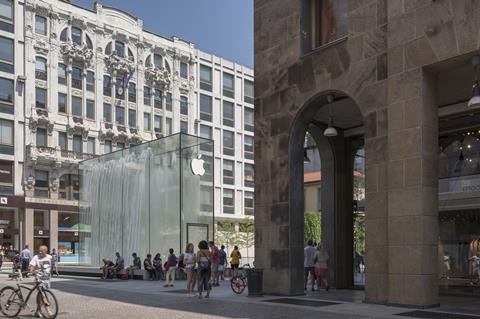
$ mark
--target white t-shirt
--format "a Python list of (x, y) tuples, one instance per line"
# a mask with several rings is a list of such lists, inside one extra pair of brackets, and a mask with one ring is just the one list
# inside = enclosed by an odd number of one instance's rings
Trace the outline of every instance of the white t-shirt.
[(314, 267), (315, 262), (314, 260), (315, 254), (317, 251), (316, 247), (312, 246), (308, 246), (304, 248), (304, 267), (307, 268)]
[(44, 281), (50, 279), (52, 260), (52, 256), (48, 254), (43, 257), (38, 256), (40, 255), (35, 255), (32, 259), (29, 264), (34, 267), (38, 272), (36, 276), (36, 280)]

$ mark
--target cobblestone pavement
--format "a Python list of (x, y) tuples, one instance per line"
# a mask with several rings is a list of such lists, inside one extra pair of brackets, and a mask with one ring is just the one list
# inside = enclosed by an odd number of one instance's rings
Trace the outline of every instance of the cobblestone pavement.
[[(247, 297), (246, 294), (238, 296), (231, 291), (227, 281), (214, 290), (210, 299), (201, 299), (187, 296), (182, 290), (185, 285), (185, 281), (177, 282), (175, 288), (163, 288), (163, 282), (139, 281), (104, 281), (92, 278), (75, 278), (70, 277), (52, 280), (52, 289), (58, 299), (60, 306), (59, 318), (167, 318), (171, 319), (182, 318), (289, 318), (299, 319), (316, 317), (317, 318), (403, 318), (395, 315), (407, 311), (403, 308), (398, 308), (344, 301), (331, 305), (319, 306), (319, 301), (328, 299), (321, 297), (326, 292), (319, 292), (317, 296), (310, 295), (293, 299), (297, 300), (316, 301), (312, 304), (305, 306), (275, 303), (267, 301), (281, 298), (272, 296), (260, 298)], [(0, 279), (0, 287), (14, 283), (2, 275)], [(20, 318), (32, 318), (27, 309)], [(23, 283), (28, 284), (32, 279), (28, 279)]]

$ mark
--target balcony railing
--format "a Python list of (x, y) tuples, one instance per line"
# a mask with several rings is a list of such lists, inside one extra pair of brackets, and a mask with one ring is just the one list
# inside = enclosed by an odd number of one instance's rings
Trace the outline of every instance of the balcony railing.
[(76, 79), (72, 78), (72, 87), (78, 89), (82, 90), (81, 89), (83, 88), (82, 84), (82, 80), (80, 79)]

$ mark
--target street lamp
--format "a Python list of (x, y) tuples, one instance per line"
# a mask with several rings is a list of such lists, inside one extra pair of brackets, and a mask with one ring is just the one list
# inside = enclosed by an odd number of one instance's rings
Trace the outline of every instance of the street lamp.
[(469, 99), (468, 106), (469, 108), (473, 108), (480, 107), (480, 88), (478, 78), (478, 66), (480, 63), (480, 56), (477, 55), (472, 58), (472, 64), (474, 67), (474, 82), (472, 91), (473, 95), (470, 100)]

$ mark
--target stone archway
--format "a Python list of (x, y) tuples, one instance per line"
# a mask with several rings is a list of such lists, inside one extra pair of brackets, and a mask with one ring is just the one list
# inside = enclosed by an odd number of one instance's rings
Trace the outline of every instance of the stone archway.
[[(322, 241), (326, 246), (330, 256), (330, 279), (333, 285), (338, 288), (349, 288), (353, 286), (353, 181), (352, 136), (362, 135), (363, 117), (356, 103), (343, 92), (335, 91), (326, 91), (315, 96), (302, 107), (291, 127), (289, 145), (289, 198), (290, 244), (289, 248), (290, 264), (290, 285), (292, 294), (303, 293), (303, 246), (304, 242), (303, 233), (303, 213), (304, 209), (303, 182), (303, 140), (307, 130), (316, 141), (322, 164)], [(328, 138), (322, 135), (327, 125), (330, 113), (334, 116), (338, 133), (338, 137)], [(334, 101), (329, 105), (327, 101), (327, 95), (333, 95)]]

